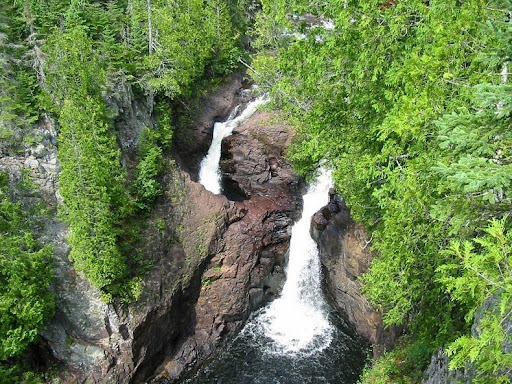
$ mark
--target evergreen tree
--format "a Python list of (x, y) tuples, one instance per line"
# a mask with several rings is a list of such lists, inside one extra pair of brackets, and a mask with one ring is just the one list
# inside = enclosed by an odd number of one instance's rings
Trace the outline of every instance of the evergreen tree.
[(29, 344), (36, 340), (40, 331), (49, 317), (53, 315), (55, 303), (54, 294), (48, 289), (53, 279), (52, 260), (53, 250), (50, 245), (41, 245), (31, 230), (30, 219), (21, 207), (19, 203), (13, 202), (9, 195), (7, 173), (1, 172), (0, 178), (0, 314), (0, 364), (11, 358), (21, 354)]
[(0, 151), (6, 153), (19, 148), (30, 124), (37, 120), (37, 107), (33, 102), (36, 85), (35, 74), (32, 70), (32, 62), (28, 56), (30, 52), (25, 41), (24, 26), (22, 22), (22, 9), (9, 1), (0, 14)]
[[(469, 312), (468, 304), (453, 299), (437, 278), (437, 269), (447, 263), (441, 252), (452, 239), (469, 239), (482, 232), (488, 219), (502, 217), (510, 208), (509, 193), (511, 171), (509, 167), (510, 91), (506, 76), (510, 52), (509, 17), (510, 1), (404, 1), (394, 2), (350, 0), (319, 2), (298, 1), (263, 2), (263, 13), (257, 21), (259, 51), (252, 64), (255, 77), (263, 89), (271, 94), (275, 106), (286, 112), (300, 130), (289, 157), (300, 172), (307, 175), (324, 158), (334, 167), (337, 188), (349, 206), (355, 219), (363, 222), (372, 233), (374, 251), (377, 255), (369, 271), (362, 279), (365, 293), (375, 307), (384, 309), (385, 324), (407, 324), (412, 342), (432, 351), (469, 331), (463, 317)], [(307, 13), (317, 17), (315, 29), (295, 16)], [(334, 28), (322, 28), (322, 22), (332, 22)]]

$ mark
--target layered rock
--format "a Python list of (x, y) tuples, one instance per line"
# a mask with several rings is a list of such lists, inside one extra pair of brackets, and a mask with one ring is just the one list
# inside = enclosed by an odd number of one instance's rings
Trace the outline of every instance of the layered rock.
[(371, 242), (364, 227), (351, 219), (349, 210), (343, 201), (331, 189), (329, 199), (329, 203), (313, 216), (311, 228), (312, 237), (317, 241), (326, 284), (326, 289), (338, 309), (347, 316), (348, 321), (353, 325), (357, 333), (374, 345), (374, 355), (379, 355), (383, 349), (388, 349), (392, 347), (397, 336), (397, 330), (384, 328), (381, 313), (374, 310), (361, 293), (361, 284), (357, 281), (358, 277), (367, 270), (373, 257), (369, 249)]

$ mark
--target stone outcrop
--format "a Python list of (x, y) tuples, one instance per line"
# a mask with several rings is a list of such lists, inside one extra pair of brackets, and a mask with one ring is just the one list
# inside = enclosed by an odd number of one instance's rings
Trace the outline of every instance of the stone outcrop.
[(126, 169), (130, 172), (137, 164), (137, 153), (139, 146), (141, 133), (144, 128), (154, 128), (155, 122), (152, 117), (152, 105), (153, 99), (149, 97), (143, 97), (140, 95), (137, 97), (132, 86), (126, 79), (122, 78), (117, 82), (111, 85), (110, 91), (104, 98), (107, 106), (111, 112), (116, 117), (114, 121), (114, 126), (117, 136), (119, 146), (121, 150), (121, 162)]
[[(29, 134), (40, 139), (32, 145), (25, 145), (24, 151), (20, 153), (13, 153), (0, 157), (0, 171), (6, 171), (9, 175), (12, 187), (16, 189), (16, 198), (19, 199), (21, 204), (37, 203), (42, 201), (47, 204), (50, 210), (54, 210), (61, 199), (57, 189), (58, 177), (60, 167), (57, 155), (57, 135), (53, 120), (49, 116), (44, 116), (33, 129)], [(26, 176), (30, 179), (29, 184), (33, 183), (33, 187), (22, 189), (17, 188), (14, 186)]]
[(272, 121), (273, 117), (267, 112), (258, 111), (246, 124), (234, 129), (233, 134), (225, 139), (222, 144), (222, 155), (221, 168), (223, 175), (224, 194), (235, 200), (243, 200), (248, 199), (252, 196), (267, 196), (274, 191), (276, 185), (280, 185), (284, 183), (296, 183), (297, 180), (290, 167), (283, 159), (284, 151), (289, 145), (292, 139), (289, 127)]
[[(67, 382), (81, 382), (86, 378), (92, 382), (126, 382), (145, 356), (137, 351), (132, 344), (134, 336), (146, 317), (151, 319), (149, 305), (144, 308), (146, 312), (107, 304), (102, 300), (100, 291), (91, 286), (82, 274), (76, 272), (73, 265), (68, 258), (69, 248), (66, 242), (67, 230), (65, 225), (53, 216), (46, 221), (42, 239), (51, 242), (54, 246), (55, 282), (53, 288), (56, 294), (57, 304), (56, 314), (43, 331), (42, 335), (47, 341), (55, 357), (63, 363), (65, 367), (59, 375), (61, 380)], [(106, 102), (117, 117), (115, 123), (121, 149), (123, 164), (130, 166), (129, 162), (133, 160), (138, 144), (138, 137), (143, 127), (153, 125), (147, 106), (136, 99), (130, 86), (125, 82), (119, 82)], [(46, 119), (41, 126), (44, 140), (26, 157), (25, 164), (37, 175), (33, 179), (41, 186), (40, 191), (44, 199), (50, 202), (54, 211), (61, 199), (58, 190), (59, 168), (56, 149), (57, 139), (56, 130), (51, 119)], [(145, 282), (148, 286), (155, 277), (153, 271)], [(138, 359), (133, 357), (139, 353)]]
[[(57, 157), (57, 132), (52, 120), (46, 117), (37, 128), (42, 131), (39, 136), (43, 138), (34, 148), (30, 148), (24, 155), (24, 167), (30, 171), (35, 184), (39, 186), (35, 200), (42, 199), (48, 203), (52, 215), (46, 219), (42, 234), (42, 240), (54, 244), (54, 270), (56, 278), (53, 286), (56, 296), (57, 307), (55, 316), (47, 325), (42, 333), (55, 357), (64, 364), (56, 380), (69, 383), (82, 382), (87, 379), (91, 382), (128, 382), (147, 356), (139, 350), (144, 349), (133, 342), (139, 329), (144, 326), (146, 321), (151, 321), (154, 313), (153, 303), (141, 305), (142, 299), (136, 310), (115, 305), (108, 305), (102, 300), (101, 293), (91, 285), (83, 275), (76, 272), (73, 265), (68, 258), (69, 248), (66, 241), (67, 227), (55, 217), (57, 205), (61, 200), (58, 190), (58, 180), (60, 169)], [(121, 82), (106, 101), (109, 107), (117, 116), (115, 123), (124, 164), (129, 167), (128, 161), (133, 160), (138, 144), (138, 136), (143, 127), (153, 125), (150, 114), (145, 103), (138, 102), (127, 83)], [(145, 284), (151, 287), (151, 283), (156, 278), (154, 269), (146, 279)], [(16, 167), (8, 163), (7, 168), (16, 176)], [(152, 345), (144, 350), (152, 351)], [(154, 293), (148, 288), (147, 293)]]
[(62, 261), (62, 269), (68, 271), (68, 277), (58, 272), (56, 291), (58, 298), (58, 313), (44, 332), (56, 357), (65, 363), (65, 369), (60, 372), (61, 381), (71, 383), (87, 381), (93, 383), (136, 383), (144, 381), (151, 376), (165, 354), (172, 351), (177, 341), (187, 337), (192, 320), (191, 315), (201, 284), (201, 276), (206, 264), (210, 251), (214, 249), (227, 224), (218, 218), (228, 217), (229, 204), (221, 197), (210, 194), (174, 166), (170, 166), (164, 179), (165, 195), (161, 197), (147, 222), (138, 250), (147, 259), (151, 260), (153, 265), (148, 275), (144, 277), (142, 295), (137, 302), (127, 306), (105, 304), (97, 291), (93, 289), (83, 277), (75, 272), (67, 260)]
[[(228, 200), (226, 196), (216, 196), (200, 187), (205, 195), (201, 207), (210, 206), (214, 203), (222, 205), (215, 215), (208, 215), (209, 220), (215, 222), (218, 235), (208, 249), (207, 264), (202, 276), (196, 304), (192, 311), (189, 330), (190, 335), (183, 338), (179, 347), (171, 354), (162, 367), (160, 377), (177, 378), (184, 370), (212, 355), (228, 335), (234, 335), (241, 328), (251, 311), (274, 298), (284, 280), (283, 267), (291, 233), (291, 227), (300, 210), (301, 204), (299, 179), (282, 157), (284, 149), (291, 138), (290, 128), (279, 124), (271, 124), (269, 114), (257, 112), (246, 124), (236, 129), (232, 136), (225, 139), (221, 162), (224, 180), (235, 180), (243, 199)], [(195, 247), (192, 240), (202, 236), (198, 231), (184, 235), (192, 241), (191, 247)]]
[[(87, 381), (93, 383), (117, 383), (140, 382), (151, 376), (165, 354), (172, 352), (177, 342), (186, 338), (190, 330), (192, 310), (201, 286), (201, 276), (207, 261), (231, 218), (230, 205), (223, 196), (214, 196), (192, 181), (188, 175), (177, 168), (173, 161), (169, 159), (167, 173), (162, 181), (165, 193), (157, 202), (149, 217), (141, 223), (145, 228), (136, 250), (146, 260), (150, 260), (153, 266), (148, 275), (144, 277), (142, 295), (136, 303), (129, 305), (107, 305), (101, 298), (100, 292), (93, 288), (83, 276), (75, 271), (67, 256), (69, 250), (66, 244), (66, 226), (54, 219), (51, 225), (46, 225), (47, 238), (56, 245), (55, 261), (57, 308), (56, 315), (43, 332), (54, 355), (65, 364), (59, 375), (61, 381), (71, 383)], [(137, 100), (130, 88), (120, 83), (117, 90), (107, 101), (110, 107), (117, 115), (115, 122), (123, 163), (129, 170), (133, 167), (141, 129), (154, 125), (145, 100)], [(228, 83), (220, 87), (208, 103), (208, 113), (203, 113), (200, 118), (203, 123), (214, 116), (226, 114), (241, 85), (241, 77), (235, 77)], [(21, 158), (30, 168), (39, 169), (56, 159), (55, 134), (51, 141), (53, 152), (43, 149), (37, 151), (39, 157), (31, 154)], [(58, 174), (57, 168), (50, 179), (46, 173), (40, 178), (46, 182), (53, 181), (51, 194), (58, 196), (57, 182)], [(58, 201), (54, 198), (54, 208)]]
[[(92, 288), (84, 277), (76, 273), (72, 264), (68, 259), (69, 248), (66, 241), (67, 227), (56, 218), (57, 205), (63, 200), (58, 191), (58, 182), (60, 166), (57, 156), (57, 131), (53, 120), (45, 115), (33, 129), (32, 136), (40, 138), (31, 146), (26, 146), (23, 154), (0, 157), (0, 170), (8, 172), (15, 198), (28, 211), (42, 203), (46, 212), (44, 217), (31, 216), (31, 221), (42, 221), (37, 234), (42, 242), (52, 244), (54, 249), (54, 271), (56, 279), (52, 288), (55, 292), (57, 304), (56, 314), (43, 331), (42, 335), (46, 340), (53, 354), (58, 360), (66, 362), (71, 369), (65, 377), (74, 382), (77, 375), (74, 371), (86, 370), (96, 367), (98, 362), (105, 357), (104, 349), (100, 345), (90, 342), (91, 339), (99, 340), (110, 337), (105, 330), (105, 322), (110, 313), (109, 307), (102, 302), (100, 293)], [(20, 188), (20, 183), (24, 178), (29, 186), (25, 188)]]
[(384, 328), (381, 314), (373, 309), (361, 293), (357, 278), (368, 269), (373, 256), (369, 249), (371, 241), (362, 225), (356, 223), (351, 219), (349, 210), (343, 201), (331, 190), (329, 194), (329, 203), (312, 217), (311, 230), (312, 237), (317, 241), (326, 284), (326, 289), (336, 307), (347, 316), (348, 321), (353, 325), (357, 333), (374, 345), (374, 356), (379, 355), (383, 349), (388, 349), (392, 347), (399, 331), (393, 328), (388, 330)]
[(449, 384), (466, 383), (472, 381), (465, 380), (463, 373), (457, 370), (451, 372), (448, 367), (449, 363), (449, 359), (443, 351), (440, 350), (432, 356), (431, 362), (429, 366), (423, 375), (422, 384)]

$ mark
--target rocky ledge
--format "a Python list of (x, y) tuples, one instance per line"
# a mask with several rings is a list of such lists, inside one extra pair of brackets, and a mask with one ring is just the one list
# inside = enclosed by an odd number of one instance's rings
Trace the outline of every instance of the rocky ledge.
[(374, 310), (361, 293), (357, 278), (368, 269), (373, 256), (369, 249), (371, 242), (364, 227), (351, 219), (349, 209), (332, 189), (329, 193), (329, 203), (312, 217), (311, 228), (311, 234), (318, 244), (320, 257), (323, 268), (326, 289), (334, 305), (345, 315), (358, 334), (374, 345), (374, 356), (378, 356), (382, 351), (392, 348), (398, 333), (397, 329), (385, 329), (382, 320), (382, 314)]

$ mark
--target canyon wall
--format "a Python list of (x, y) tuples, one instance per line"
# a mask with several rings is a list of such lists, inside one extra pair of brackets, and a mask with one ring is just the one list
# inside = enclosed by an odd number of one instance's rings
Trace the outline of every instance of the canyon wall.
[[(37, 125), (39, 142), (26, 146), (25, 153), (0, 157), (0, 170), (6, 170), (13, 182), (28, 174), (35, 183), (34, 189), (16, 192), (24, 204), (46, 202), (49, 213), (41, 227), (41, 239), (54, 245), (56, 314), (41, 333), (55, 358), (60, 362), (56, 381), (67, 383), (137, 383), (166, 378), (167, 382), (180, 376), (185, 370), (209, 357), (224, 340), (238, 331), (251, 312), (277, 295), (284, 279), (283, 269), (289, 244), (290, 229), (301, 208), (301, 182), (282, 156), (294, 133), (289, 127), (278, 123), (267, 113), (259, 112), (224, 142), (221, 162), (227, 196), (212, 194), (196, 181), (199, 162), (208, 149), (214, 121), (224, 119), (236, 104), (248, 96), (240, 74), (236, 74), (214, 91), (196, 102), (197, 113), (176, 135), (174, 150), (165, 157), (165, 171), (161, 181), (164, 192), (156, 201), (150, 213), (140, 219), (140, 239), (133, 251), (152, 266), (143, 278), (141, 296), (134, 304), (104, 303), (99, 291), (91, 286), (83, 275), (75, 270), (68, 258), (67, 227), (57, 219), (56, 211), (61, 199), (58, 189), (60, 167), (57, 156), (58, 128), (48, 116)], [(123, 165), (130, 171), (135, 166), (140, 131), (155, 124), (145, 99), (137, 98), (129, 85), (119, 83), (117, 91), (107, 102), (116, 117), (115, 124)]]
[(400, 331), (394, 328), (385, 329), (382, 320), (382, 313), (373, 309), (361, 292), (361, 284), (357, 281), (358, 277), (367, 270), (374, 255), (370, 251), (371, 241), (364, 227), (351, 219), (349, 210), (343, 201), (331, 190), (329, 194), (329, 203), (312, 217), (311, 234), (318, 244), (325, 282), (325, 288), (333, 303), (338, 310), (345, 315), (358, 334), (374, 345), (374, 356), (378, 356), (385, 350), (391, 349)]

